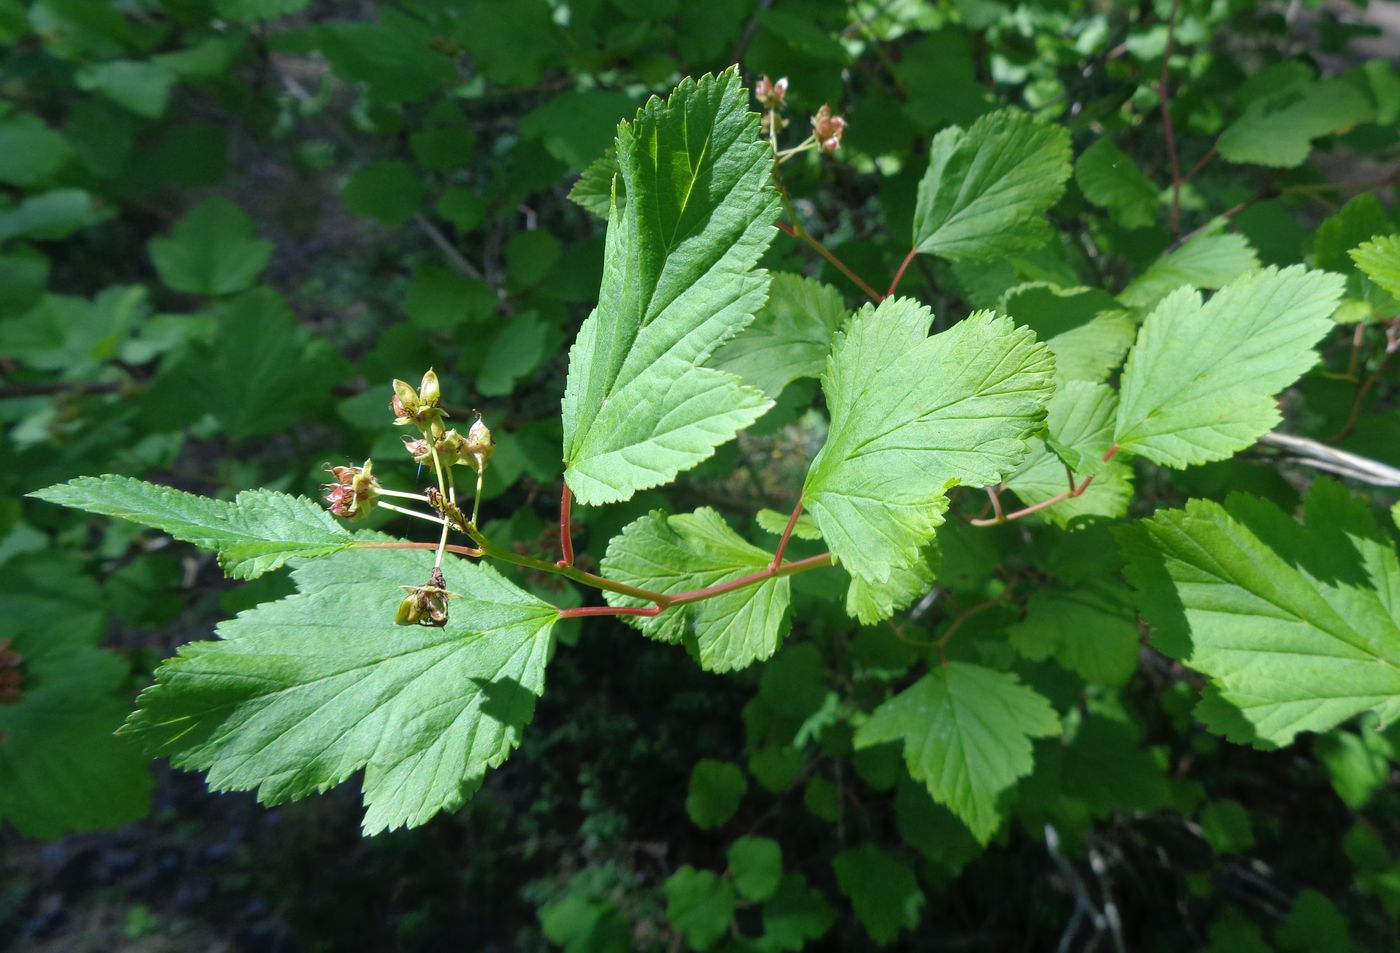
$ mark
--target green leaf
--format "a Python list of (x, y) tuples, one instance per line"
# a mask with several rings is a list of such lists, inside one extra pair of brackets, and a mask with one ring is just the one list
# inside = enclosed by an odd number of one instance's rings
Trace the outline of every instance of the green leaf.
[(822, 381), (832, 422), (825, 443), (812, 464), (803, 489), (803, 500), (835, 557), (863, 587), (854, 615), (869, 623), (893, 611), (875, 598), (881, 590), (911, 591), (907, 574), (920, 564), (947, 507), (946, 490), (956, 484), (981, 487), (997, 484), (1027, 456), (1027, 439), (1040, 427), (1052, 388), (1053, 360), (1047, 348), (1009, 319), (981, 311), (933, 338), (927, 335), (932, 313), (911, 299), (886, 299), (877, 307), (866, 305), (850, 322), (831, 355)]
[(1286, 919), (1277, 929), (1274, 937), (1279, 949), (1287, 953), (1357, 953), (1351, 943), (1346, 919), (1331, 900), (1316, 890), (1306, 889), (1299, 893)]
[(443, 172), (451, 172), (468, 166), (476, 141), (476, 135), (464, 126), (451, 125), (422, 129), (410, 138), (410, 144), (415, 160), (426, 169)]
[(28, 115), (17, 115), (0, 122), (0, 182), (18, 186), (31, 187), (48, 179), (66, 163), (72, 154), (67, 139), (61, 134), (51, 129), (39, 117)]
[(534, 371), (547, 356), (546, 345), (550, 327), (535, 313), (525, 313), (513, 317), (504, 324), (487, 347), (475, 385), (477, 392), (485, 396), (502, 396), (510, 394), (519, 380)]
[(706, 950), (725, 934), (734, 915), (735, 900), (733, 886), (710, 871), (701, 871), (685, 864), (668, 878), (664, 887), (667, 899), (667, 918), (693, 950)]
[[(656, 511), (633, 522), (611, 541), (601, 567), (607, 578), (669, 595), (726, 583), (768, 569), (773, 556), (740, 538), (715, 510), (704, 507), (690, 514), (671, 515)], [(685, 645), (707, 671), (730, 671), (773, 656), (786, 633), (790, 588), (788, 577), (776, 577), (698, 602), (671, 607), (654, 617), (629, 617), (625, 619), (651, 638)], [(613, 606), (649, 606), (649, 602), (611, 592), (603, 593)]]
[(1313, 242), (1316, 268), (1337, 272), (1348, 272), (1355, 266), (1349, 252), (1357, 246), (1377, 236), (1387, 235), (1395, 231), (1396, 227), (1375, 195), (1368, 192), (1355, 197), (1318, 225)]
[(353, 546), (353, 537), (314, 501), (264, 489), (242, 491), (232, 502), (208, 498), (122, 476), (106, 475), (95, 477), (84, 477), (36, 491), (31, 496), (75, 509), (121, 518), (165, 532), (173, 537), (217, 553), (224, 569), (232, 578), (249, 579), (283, 566), (289, 559), (325, 556)]
[(541, 693), (557, 609), (520, 590), (489, 567), (449, 557), (443, 568), (453, 599), (450, 619), (444, 628), (397, 626), (392, 620), (404, 585), (424, 582), (434, 564), (431, 551), (361, 551), (309, 563), (295, 572), (299, 593), (261, 606), (219, 626), (220, 641), (190, 643), (162, 665), (123, 730), (180, 768), (206, 771), (210, 790), (256, 790), (260, 803), (277, 804), (327, 790), (362, 770), (366, 834), (424, 823), (440, 811), (458, 808), (515, 747)]
[(1207, 232), (1187, 242), (1179, 248), (1161, 257), (1121, 292), (1117, 298), (1127, 306), (1146, 310), (1155, 305), (1168, 294), (1184, 285), (1201, 289), (1219, 289), (1235, 279), (1260, 267), (1260, 262), (1245, 238), (1241, 235)]
[(1397, 753), (1390, 739), (1380, 728), (1373, 716), (1363, 715), (1356, 731), (1338, 730), (1318, 737), (1314, 745), (1314, 752), (1327, 769), (1334, 789), (1343, 802), (1352, 810), (1360, 811), (1387, 785)]
[(388, 225), (402, 225), (414, 217), (425, 199), (426, 191), (420, 177), (406, 162), (392, 159), (373, 162), (360, 169), (346, 185), (342, 196), (345, 204), (355, 214), (374, 219)]
[(156, 63), (119, 60), (92, 65), (81, 69), (75, 76), (75, 81), (81, 90), (97, 93), (130, 111), (144, 117), (154, 119), (163, 115), (169, 102), (171, 87), (175, 77), (169, 70)]
[(1335, 484), (1319, 479), (1308, 493), (1302, 526), (1265, 501), (1237, 493), (1224, 504), (1192, 499), (1183, 510), (1166, 510), (1118, 533), (1142, 612), (1156, 629), (1154, 641), (1163, 651), (1209, 677), (1222, 699), (1238, 710), (1263, 740), (1286, 746), (1299, 731), (1325, 731), (1362, 712), (1374, 709), (1385, 723), (1400, 715), (1400, 602), (1394, 594), (1400, 568), (1392, 539), (1377, 526), (1368, 508)]
[(747, 790), (747, 782), (740, 768), (736, 764), (708, 759), (704, 759), (696, 763), (692, 771), (685, 804), (687, 815), (697, 827), (707, 830), (721, 826), (733, 816)]
[[(783, 514), (771, 509), (765, 508), (758, 511), (755, 518), (759, 526), (767, 532), (780, 536), (785, 530), (791, 514)], [(814, 540), (821, 538), (821, 533), (809, 514), (805, 513), (800, 515), (793, 529), (792, 536), (799, 539)]]
[(313, 335), (298, 323), (284, 299), (269, 287), (263, 286), (222, 302), (214, 311), (215, 325), (211, 343), (195, 348), (184, 368), (186, 385), (195, 391), (194, 401), (219, 419), (230, 439), (239, 440), (259, 434), (278, 432), (315, 413), (328, 402), (330, 390), (342, 378), (344, 364), (324, 337)]
[(1087, 200), (1095, 206), (1108, 210), (1114, 219), (1125, 228), (1144, 228), (1153, 225), (1159, 217), (1161, 206), (1158, 188), (1141, 173), (1132, 160), (1118, 149), (1107, 139), (1099, 139), (1081, 155), (1075, 165), (1075, 180)]
[(778, 889), (771, 899), (764, 904), (762, 916), (765, 942), (778, 951), (799, 951), (810, 941), (818, 940), (829, 931), (836, 917), (821, 892), (809, 886), (801, 874), (789, 874), (784, 876)]
[(1059, 380), (1103, 381), (1121, 363), (1135, 336), (1136, 324), (1111, 295), (1100, 289), (1082, 287), (1066, 289), (1042, 282), (1018, 285), (1003, 296), (998, 310), (1034, 331), (1037, 337), (1048, 345), (1055, 358), (1056, 373)]
[(1286, 168), (1301, 165), (1307, 158), (1315, 139), (1344, 130), (1357, 123), (1373, 119), (1373, 110), (1365, 95), (1341, 79), (1318, 82), (1295, 83), (1252, 101), (1239, 118), (1224, 130), (1217, 143), (1218, 152), (1226, 161)]
[(1047, 406), (1047, 439), (1032, 438), (1029, 456), (1004, 482), (1026, 505), (1040, 504), (1069, 490), (1068, 466), (1075, 474), (1076, 486), (1092, 475), (1094, 480), (1079, 496), (1064, 499), (1040, 511), (1040, 516), (1063, 527), (1079, 516), (1119, 517), (1125, 514), (1132, 497), (1132, 466), (1116, 458), (1105, 463), (1102, 458), (1111, 447), (1117, 408), (1117, 396), (1109, 385), (1076, 381), (1061, 384)]
[(604, 152), (585, 167), (566, 197), (603, 220), (608, 220), (613, 200), (613, 188), (617, 188), (616, 201), (618, 209), (626, 208), (625, 184), (621, 177), (614, 147), (609, 146)]
[(1351, 250), (1349, 254), (1357, 267), (1379, 286), (1390, 294), (1400, 298), (1400, 234), (1372, 239)]
[(307, 6), (310, 0), (215, 0), (215, 8), (221, 17), (241, 22), (248, 22), (261, 19), (268, 19), (298, 12)]
[(750, 111), (736, 69), (682, 82), (666, 103), (653, 98), (632, 122), (618, 126), (617, 153), (629, 203), (609, 218), (603, 280), (598, 308), (586, 320), (573, 347), (563, 407), (565, 479), (581, 503), (592, 505), (629, 499), (636, 491), (660, 485), (701, 461), (768, 410), (773, 402), (732, 375), (703, 366), (716, 348), (744, 328), (764, 301), (769, 278), (754, 267), (773, 236), (778, 207), (770, 182), (771, 150), (758, 138), (758, 117)]
[(919, 184), (914, 216), (913, 242), (918, 251), (954, 260), (1002, 258), (1008, 254), (1036, 249), (1052, 236), (1045, 214), (1059, 199), (1070, 173), (1071, 141), (1067, 130), (1014, 110), (1003, 110), (980, 117), (966, 131), (954, 125), (943, 130), (932, 141), (928, 168)]
[(1079, 674), (1087, 681), (1116, 687), (1125, 684), (1137, 668), (1139, 649), (1138, 627), (1129, 592), (1119, 583), (1091, 580), (1076, 589), (1062, 592), (1042, 590), (1031, 595), (1023, 620), (1009, 628), (1010, 642), (1020, 654), (1032, 660), (1041, 660), (1052, 656), (1064, 667)]
[(175, 225), (169, 237), (152, 239), (149, 244), (150, 255), (162, 282), (174, 290), (197, 294), (222, 295), (245, 290), (252, 286), (266, 265), (274, 247), (271, 242), (256, 239), (253, 220), (232, 203), (222, 198), (211, 198), (200, 204)]
[(128, 709), (128, 664), (117, 654), (95, 647), (107, 627), (99, 589), (73, 557), (55, 552), (40, 552), (9, 560), (0, 574), (0, 617), (5, 618), (0, 652), (18, 655), (18, 699), (0, 704), (0, 819), (30, 837), (48, 838), (105, 828), (141, 818), (149, 810), (151, 781), (146, 759), (135, 746), (112, 735)]
[(635, 109), (636, 97), (626, 92), (601, 90), (568, 91), (549, 99), (523, 116), (518, 123), (522, 137), (542, 140), (547, 152), (572, 169), (582, 170), (609, 146), (620, 120)]
[(709, 366), (737, 375), (776, 400), (788, 383), (799, 378), (815, 378), (821, 375), (836, 332), (850, 315), (839, 293), (831, 286), (795, 275), (779, 274), (773, 277), (768, 301), (749, 327), (715, 353)]
[(1334, 325), (1330, 319), (1343, 290), (1343, 277), (1296, 266), (1280, 271), (1271, 267), (1232, 282), (1204, 304), (1198, 292), (1185, 287), (1167, 296), (1145, 320), (1123, 371), (1115, 437), (1118, 446), (1161, 464), (1178, 468), (1225, 458), (1251, 445), (1281, 420), (1273, 396), (1296, 380), (1318, 360), (1313, 348)]
[(64, 188), (27, 197), (14, 206), (0, 211), (0, 241), (19, 237), (42, 241), (62, 240), (79, 230), (104, 219), (108, 215), (100, 210), (92, 195), (82, 189)]
[(1030, 773), (1033, 766), (1031, 738), (1059, 735), (1061, 722), (1047, 700), (1009, 674), (962, 662), (949, 662), (878, 707), (854, 735), (857, 748), (902, 739), (906, 763), (913, 778), (924, 782), (934, 800), (950, 808), (984, 844), (1002, 823), (996, 799), (1020, 777)]
[(150, 322), (146, 289), (141, 287), (109, 286), (90, 301), (81, 298), (47, 294), (31, 309), (0, 324), (0, 347), (8, 357), (34, 369), (57, 373), (63, 381), (87, 381), (113, 360), (128, 357), (127, 349), (136, 328), (141, 324)]
[(728, 867), (738, 894), (748, 900), (761, 902), (770, 899), (778, 890), (782, 877), (782, 855), (780, 846), (777, 841), (766, 837), (745, 836), (737, 839), (730, 846), (727, 853)]
[(883, 946), (893, 941), (902, 930), (913, 930), (918, 926), (920, 915), (925, 903), (925, 896), (918, 885), (913, 868), (899, 855), (870, 844), (863, 844), (857, 848), (845, 850), (836, 855), (833, 863), (838, 885), (850, 901), (856, 916), (874, 941)]
[(1248, 811), (1236, 801), (1226, 800), (1211, 803), (1202, 809), (1200, 816), (1202, 835), (1215, 851), (1222, 853), (1240, 853), (1255, 845)]

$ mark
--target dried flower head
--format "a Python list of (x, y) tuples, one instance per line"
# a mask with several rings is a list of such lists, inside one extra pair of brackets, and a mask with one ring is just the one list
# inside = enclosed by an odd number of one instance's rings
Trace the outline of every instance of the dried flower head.
[(394, 620), (397, 625), (418, 625), (441, 627), (448, 621), (448, 602), (459, 595), (445, 590), (445, 582), (440, 568), (435, 568), (427, 584), (419, 586), (401, 586), (408, 594), (399, 605)]
[(336, 482), (324, 485), (323, 489), (327, 491), (326, 499), (333, 514), (348, 519), (357, 519), (369, 515), (378, 497), (378, 483), (372, 472), (372, 460), (367, 460), (362, 467), (348, 466), (337, 466), (328, 468)]

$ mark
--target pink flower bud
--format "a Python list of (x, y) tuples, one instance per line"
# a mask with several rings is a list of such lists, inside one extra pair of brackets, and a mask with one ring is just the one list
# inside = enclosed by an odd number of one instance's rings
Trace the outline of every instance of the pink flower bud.
[(769, 109), (782, 109), (785, 104), (785, 98), (788, 87), (788, 80), (785, 76), (775, 82), (771, 81), (768, 76), (764, 75), (759, 79), (754, 88), (755, 97), (760, 103)]
[(827, 104), (823, 104), (818, 111), (812, 118), (813, 134), (817, 141), (821, 152), (828, 154), (834, 153), (839, 147), (842, 137), (847, 126), (847, 122), (843, 117), (834, 115)]

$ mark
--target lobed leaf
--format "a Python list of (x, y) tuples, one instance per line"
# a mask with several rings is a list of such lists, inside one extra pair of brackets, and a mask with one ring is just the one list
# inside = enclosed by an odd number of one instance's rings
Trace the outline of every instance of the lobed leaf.
[(1033, 768), (1031, 738), (1059, 735), (1061, 723), (1047, 700), (1011, 675), (964, 662), (949, 662), (879, 706), (857, 730), (854, 741), (858, 748), (898, 740), (903, 742), (906, 763), (912, 776), (925, 784), (934, 800), (952, 809), (982, 843), (986, 843), (1001, 823), (996, 797)]
[(1065, 128), (1043, 122), (1027, 114), (1008, 109), (981, 116), (966, 130), (954, 125), (941, 131), (931, 144), (928, 168), (919, 184), (913, 223), (913, 246), (920, 252), (954, 260), (1000, 258), (1010, 253), (1032, 250), (1048, 242), (1051, 233), (1044, 213), (1057, 202), (1070, 175), (1070, 136)]
[(838, 291), (829, 285), (795, 275), (779, 274), (773, 277), (768, 301), (749, 327), (717, 351), (710, 361), (710, 366), (732, 373), (776, 399), (788, 383), (796, 379), (820, 377), (835, 334), (850, 315)]
[[(728, 582), (767, 569), (773, 556), (738, 537), (715, 509), (702, 508), (690, 514), (668, 516), (658, 510), (632, 523), (611, 541), (601, 567), (606, 576), (620, 582), (669, 595)], [(685, 644), (705, 670), (730, 671), (770, 657), (775, 653), (788, 629), (789, 578), (777, 577), (698, 602), (670, 607), (656, 617), (625, 617), (626, 621), (654, 639)], [(645, 606), (651, 603), (611, 592), (603, 593), (613, 606)]]
[(353, 546), (353, 537), (313, 500), (262, 489), (243, 491), (230, 503), (122, 476), (110, 475), (83, 477), (34, 492), (30, 496), (75, 509), (121, 518), (163, 531), (173, 537), (217, 553), (225, 572), (233, 578), (249, 579), (278, 568), (291, 559), (326, 556)]
[(770, 185), (771, 151), (758, 137), (758, 115), (751, 113), (736, 69), (682, 82), (666, 102), (653, 98), (633, 121), (618, 126), (616, 154), (628, 202), (609, 216), (600, 304), (583, 324), (572, 350), (563, 407), (565, 479), (581, 504), (600, 504), (628, 499), (639, 490), (661, 485), (702, 460), (773, 406), (770, 400), (732, 374), (704, 366), (714, 350), (749, 324), (765, 299), (769, 277), (754, 267), (773, 236), (778, 200)]
[(1301, 731), (1324, 731), (1364, 711), (1373, 710), (1387, 723), (1400, 714), (1400, 562), (1392, 539), (1376, 523), (1367, 506), (1336, 485), (1321, 479), (1309, 491), (1302, 525), (1260, 498), (1234, 494), (1223, 505), (1207, 500), (1190, 500), (1184, 509), (1165, 510), (1118, 533), (1142, 612), (1155, 627), (1154, 642), (1165, 652), (1209, 677), (1219, 699), (1234, 707), (1263, 740), (1285, 746)]
[(404, 585), (422, 582), (432, 568), (432, 552), (362, 550), (307, 564), (296, 571), (299, 593), (259, 607), (219, 626), (220, 641), (190, 643), (162, 665), (122, 730), (180, 768), (205, 771), (211, 790), (256, 790), (260, 803), (277, 804), (327, 790), (362, 770), (366, 834), (423, 824), (439, 812), (460, 806), (515, 747), (541, 693), (557, 609), (521, 590), (489, 567), (451, 558), (443, 567), (449, 589), (461, 595), (451, 602), (451, 620), (442, 628), (396, 626), (392, 618)]
[(1314, 140), (1373, 118), (1374, 111), (1366, 96), (1350, 84), (1340, 80), (1294, 83), (1251, 102), (1240, 117), (1223, 131), (1217, 143), (1219, 154), (1228, 162), (1256, 164), (1279, 168), (1299, 166), (1306, 160)]
[(1124, 367), (1114, 440), (1120, 447), (1166, 466), (1181, 467), (1223, 459), (1249, 446), (1281, 420), (1273, 396), (1296, 380), (1318, 360), (1313, 348), (1333, 326), (1331, 318), (1343, 290), (1343, 277), (1296, 266), (1281, 270), (1270, 268), (1236, 280), (1204, 304), (1198, 292), (1184, 287), (1166, 297), (1146, 319)]
[(1040, 427), (1052, 388), (1053, 358), (1029, 331), (991, 313), (978, 313), (933, 338), (927, 335), (932, 313), (911, 299), (887, 299), (877, 307), (865, 306), (850, 322), (830, 358), (822, 381), (832, 422), (826, 441), (809, 469), (802, 498), (837, 561), (847, 569), (867, 595), (850, 608), (866, 623), (889, 614), (894, 608), (871, 596), (882, 590), (912, 591), (908, 576), (923, 560), (922, 551), (943, 521), (948, 487), (958, 484), (979, 487), (997, 484), (1027, 456), (1028, 440)]
[(1386, 235), (1363, 243), (1349, 252), (1350, 256), (1358, 268), (1380, 287), (1392, 295), (1400, 299), (1400, 235)]

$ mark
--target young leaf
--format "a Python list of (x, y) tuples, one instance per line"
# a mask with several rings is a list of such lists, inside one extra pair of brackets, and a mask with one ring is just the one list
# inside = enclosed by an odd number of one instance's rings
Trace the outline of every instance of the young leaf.
[(913, 225), (913, 242), (918, 251), (954, 260), (1000, 258), (1010, 253), (1032, 250), (1048, 242), (1051, 233), (1044, 214), (1059, 199), (1070, 173), (1071, 140), (1067, 130), (1011, 109), (980, 116), (967, 131), (952, 125), (933, 138), (927, 170), (919, 185)]
[[(602, 564), (603, 573), (616, 581), (669, 594), (710, 587), (767, 569), (773, 556), (741, 539), (716, 511), (705, 507), (690, 514), (667, 516), (658, 510), (634, 522), (612, 540)], [(730, 671), (773, 656), (786, 632), (790, 585), (787, 577), (777, 577), (702, 601), (671, 607), (655, 617), (625, 617), (627, 621), (650, 637), (673, 643), (684, 643), (707, 671)], [(651, 603), (611, 592), (603, 593), (613, 606), (645, 606)]]
[(267, 263), (273, 248), (273, 243), (254, 238), (255, 231), (252, 219), (226, 199), (212, 198), (200, 204), (176, 224), (169, 237), (152, 239), (149, 246), (151, 258), (163, 283), (174, 290), (197, 294), (220, 295), (241, 291), (251, 287)]
[(1365, 95), (1348, 83), (1340, 80), (1294, 83), (1251, 102), (1243, 114), (1222, 133), (1217, 145), (1220, 156), (1229, 162), (1256, 164), (1279, 168), (1299, 166), (1306, 160), (1313, 140), (1373, 118), (1373, 110)]
[(1198, 292), (1184, 287), (1166, 297), (1146, 319), (1124, 368), (1114, 441), (1122, 448), (1142, 455), (1160, 464), (1177, 468), (1222, 459), (1249, 446), (1281, 420), (1273, 396), (1317, 362), (1314, 346), (1333, 326), (1330, 318), (1343, 291), (1343, 277), (1296, 266), (1281, 271), (1270, 268), (1231, 282), (1204, 305)]
[(1125, 684), (1137, 667), (1139, 648), (1138, 628), (1129, 593), (1118, 583), (1091, 580), (1072, 590), (1057, 592), (1043, 590), (1032, 595), (1023, 620), (1009, 628), (1010, 642), (1021, 655), (1034, 661), (1053, 656), (1061, 665), (1083, 677), (1086, 681), (1113, 686)]
[(733, 886), (711, 871), (698, 870), (685, 864), (668, 878), (664, 887), (667, 899), (667, 918), (692, 949), (705, 951), (726, 933), (734, 914), (735, 902)]
[(1246, 239), (1242, 235), (1206, 232), (1157, 260), (1118, 295), (1119, 300), (1132, 308), (1150, 309), (1169, 293), (1184, 285), (1200, 289), (1218, 289), (1235, 279), (1260, 267), (1260, 262)]
[(105, 475), (96, 477), (84, 477), (33, 492), (31, 496), (71, 508), (117, 517), (160, 530), (175, 538), (217, 553), (225, 572), (233, 578), (250, 579), (284, 565), (290, 559), (326, 556), (351, 547), (354, 538), (315, 501), (263, 489), (243, 491), (230, 503), (122, 476)]
[[(832, 422), (825, 443), (812, 464), (803, 489), (803, 499), (838, 562), (869, 590), (898, 586), (902, 574), (914, 569), (943, 519), (947, 489), (956, 484), (980, 487), (996, 484), (1026, 457), (1028, 438), (1039, 429), (1052, 388), (1053, 358), (1031, 332), (991, 313), (979, 312), (935, 337), (927, 336), (932, 312), (910, 299), (887, 299), (877, 307), (867, 305), (850, 322), (830, 358), (822, 381)], [(862, 622), (880, 615), (867, 599)]]
[(1383, 289), (1400, 299), (1400, 235), (1390, 235), (1369, 240), (1348, 252), (1358, 268)]
[[(785, 531), (789, 520), (789, 515), (781, 513), (775, 510), (765, 508), (758, 511), (755, 517), (758, 526), (767, 532), (780, 536)], [(792, 536), (799, 539), (814, 540), (821, 538), (821, 533), (809, 514), (805, 513), (800, 515), (792, 531)]]
[(870, 844), (864, 844), (859, 847), (843, 851), (835, 857), (833, 864), (839, 888), (850, 900), (856, 916), (874, 941), (881, 946), (895, 940), (901, 930), (912, 930), (917, 927), (925, 899), (912, 867), (898, 855)]
[(709, 366), (737, 375), (776, 400), (788, 383), (799, 378), (815, 378), (821, 375), (836, 332), (850, 315), (839, 293), (829, 285), (795, 275), (779, 274), (773, 277), (768, 301), (751, 326), (716, 352)]
[(731, 374), (703, 366), (716, 348), (744, 328), (764, 301), (769, 278), (754, 267), (773, 236), (778, 201), (770, 185), (771, 151), (758, 137), (758, 115), (751, 113), (736, 69), (695, 81), (685, 79), (665, 103), (653, 98), (632, 122), (618, 125), (617, 156), (628, 203), (609, 217), (600, 305), (585, 322), (572, 349), (563, 406), (565, 478), (581, 504), (623, 501), (639, 490), (663, 484), (704, 459), (772, 406), (772, 401)]
[(1091, 204), (1109, 211), (1117, 222), (1126, 228), (1144, 228), (1156, 223), (1161, 206), (1158, 188), (1140, 172), (1132, 160), (1105, 138), (1098, 140), (1081, 155), (1075, 165), (1074, 176), (1080, 190)]
[(747, 790), (747, 781), (738, 766), (728, 762), (705, 759), (696, 763), (692, 771), (685, 805), (688, 816), (696, 826), (706, 830), (719, 827), (733, 816)]
[[(715, 510), (703, 508), (693, 513), (669, 516), (657, 511), (632, 523), (612, 541), (601, 566), (611, 579), (669, 594), (721, 584), (767, 569), (772, 555), (741, 539)], [(652, 638), (686, 645), (708, 671), (725, 671), (743, 667), (774, 654), (785, 632), (789, 592), (788, 578), (775, 578), (706, 600), (671, 608), (655, 618), (631, 617), (626, 619)], [(611, 605), (649, 605), (649, 603), (612, 592), (604, 593)]]
[(762, 917), (764, 929), (764, 942), (779, 951), (799, 951), (810, 941), (820, 939), (831, 927), (835, 918), (834, 913), (821, 892), (809, 886), (801, 874), (789, 874), (784, 876), (775, 895), (764, 904)]
[(541, 693), (557, 609), (522, 591), (489, 567), (451, 558), (444, 568), (449, 590), (461, 594), (450, 603), (451, 618), (443, 628), (396, 626), (392, 615), (402, 596), (400, 585), (424, 581), (433, 565), (431, 552), (356, 551), (305, 565), (294, 572), (300, 592), (278, 602), (266, 604), (218, 626), (219, 641), (190, 643), (162, 665), (123, 730), (180, 768), (206, 771), (211, 790), (256, 790), (261, 803), (276, 804), (326, 790), (364, 769), (365, 833), (423, 824), (440, 811), (458, 808), (515, 747)]
[(1400, 715), (1400, 604), (1395, 593), (1400, 566), (1392, 539), (1377, 526), (1367, 507), (1336, 484), (1320, 480), (1310, 489), (1301, 526), (1269, 503), (1242, 494), (1230, 496), (1225, 505), (1194, 499), (1182, 510), (1167, 510), (1118, 533), (1143, 612), (1156, 629), (1153, 641), (1164, 651), (1210, 678), (1224, 700), (1238, 709), (1264, 740), (1285, 746), (1301, 731), (1324, 731), (1364, 711), (1374, 709), (1385, 723)]
[(767, 837), (745, 836), (737, 839), (731, 844), (727, 852), (728, 866), (738, 893), (746, 899), (759, 902), (771, 899), (781, 883), (783, 869), (781, 848), (778, 842)]
[(1110, 386), (1077, 380), (1061, 384), (1047, 406), (1047, 439), (1032, 438), (1029, 456), (1004, 482), (1026, 504), (1035, 505), (1059, 495), (1069, 488), (1066, 466), (1075, 474), (1076, 485), (1092, 475), (1095, 479), (1081, 495), (1057, 502), (1041, 512), (1045, 519), (1063, 527), (1078, 516), (1118, 517), (1126, 513), (1132, 494), (1132, 467), (1117, 457), (1105, 463), (1102, 458), (1111, 446), (1118, 398)]
[(1033, 768), (1031, 738), (1052, 736), (1061, 732), (1058, 718), (1047, 700), (1009, 674), (962, 662), (949, 662), (877, 708), (855, 734), (855, 745), (862, 747), (902, 739), (907, 765), (912, 776), (925, 783), (932, 797), (958, 815), (981, 842), (986, 843), (1002, 821), (996, 805), (998, 795)]
[(619, 176), (619, 169), (614, 147), (610, 146), (605, 152), (585, 167), (568, 194), (567, 198), (605, 221), (609, 218), (613, 197), (613, 188), (617, 188), (616, 201), (619, 209), (624, 208), (626, 200), (625, 187)]

